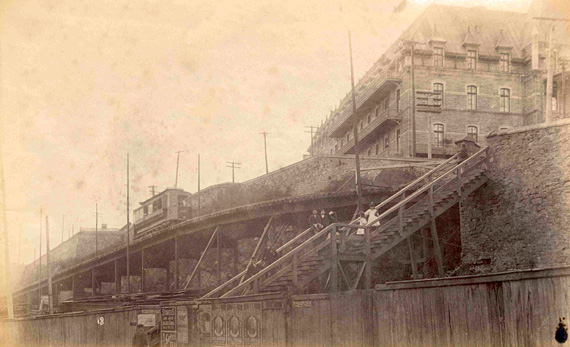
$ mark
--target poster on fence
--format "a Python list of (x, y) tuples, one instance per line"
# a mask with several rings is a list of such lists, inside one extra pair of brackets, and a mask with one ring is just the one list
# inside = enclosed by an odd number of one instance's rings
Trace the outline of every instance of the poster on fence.
[(177, 346), (176, 321), (177, 320), (176, 307), (161, 307), (161, 346)]

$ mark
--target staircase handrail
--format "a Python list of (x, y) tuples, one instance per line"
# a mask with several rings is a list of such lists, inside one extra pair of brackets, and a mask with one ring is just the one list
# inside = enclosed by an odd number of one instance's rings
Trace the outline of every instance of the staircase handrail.
[(395, 194), (386, 199), (374, 208), (378, 210), (396, 198), (403, 194), (403, 193), (434, 173), (439, 170), (457, 157), (460, 153), (456, 153), (456, 154), (423, 175), (412, 182), (405, 187), (401, 189)]
[(294, 243), (304, 236), (308, 234), (312, 229), (310, 228), (308, 228), (283, 245), (279, 247), (276, 251), (278, 253), (282, 251), (286, 248)]
[[(375, 223), (379, 221), (383, 218), (399, 209), (402, 206), (409, 202), (416, 197), (444, 179), (455, 171), (464, 166), (469, 162), (473, 161), (477, 157), (481, 154), (487, 151), (488, 147), (485, 147), (479, 151), (468, 158), (461, 163), (455, 166), (436, 179), (423, 186), (410, 195), (393, 206), (384, 212), (379, 216), (367, 224), (367, 226), (371, 226)], [(395, 194), (396, 195), (403, 191), (402, 189), (399, 193)]]
[(336, 228), (336, 223), (333, 223), (320, 231), (298, 246), (284, 255), (268, 266), (263, 269), (259, 272), (253, 276), (249, 278), (223, 295), (222, 298), (233, 293), (249, 284), (276, 267), (283, 264), (286, 260), (293, 257), (293, 255), (297, 254), (309, 244), (330, 232), (331, 229)]
[(220, 285), (203, 296), (199, 299), (205, 299), (217, 293), (230, 284), (236, 281), (246, 274), (247, 270), (244, 270), (229, 280)]

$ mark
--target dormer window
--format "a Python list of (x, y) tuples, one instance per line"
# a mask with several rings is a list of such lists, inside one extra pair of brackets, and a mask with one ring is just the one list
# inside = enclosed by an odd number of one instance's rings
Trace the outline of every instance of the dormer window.
[(439, 67), (443, 67), (444, 53), (444, 52), (443, 48), (439, 47), (435, 47), (434, 49), (433, 56), (434, 62), (434, 66)]
[(507, 52), (503, 53), (500, 53), (500, 71), (503, 72), (510, 72), (510, 53), (505, 53)]
[(468, 69), (472, 70), (476, 70), (477, 56), (477, 51), (475, 50), (468, 50), (467, 59), (467, 61)]

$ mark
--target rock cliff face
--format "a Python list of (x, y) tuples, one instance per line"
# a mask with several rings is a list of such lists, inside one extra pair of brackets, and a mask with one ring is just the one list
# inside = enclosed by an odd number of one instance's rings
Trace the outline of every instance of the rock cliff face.
[(464, 266), (474, 272), (488, 272), (557, 266), (570, 264), (570, 120), (565, 119), (546, 125), (537, 125), (499, 132), (488, 137), (489, 149), (489, 158), (488, 183), (466, 198), (460, 206)]

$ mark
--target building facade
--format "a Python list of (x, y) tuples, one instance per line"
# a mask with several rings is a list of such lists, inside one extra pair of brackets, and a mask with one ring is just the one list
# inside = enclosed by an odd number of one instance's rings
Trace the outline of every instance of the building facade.
[[(550, 19), (560, 18), (562, 12), (550, 3), (534, 1), (526, 14), (492, 10), (481, 7), (468, 8), (455, 6), (435, 5), (428, 7), (361, 79), (355, 86), (356, 102), (356, 114), (353, 110), (350, 92), (315, 134), (309, 152), (313, 154), (354, 154), (354, 125), (358, 126), (359, 154), (375, 156), (428, 157), (448, 157), (457, 151), (454, 141), (470, 135), (482, 145), (486, 145), (486, 136), (491, 132), (545, 121), (547, 102), (547, 59), (551, 59), (552, 87), (552, 113), (548, 118), (552, 120), (568, 117), (568, 73), (564, 71), (569, 60), (570, 41), (566, 22)], [(553, 27), (551, 36), (548, 30)]]

